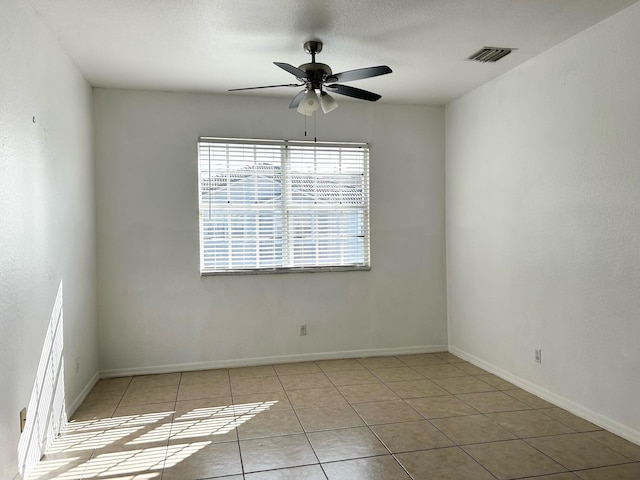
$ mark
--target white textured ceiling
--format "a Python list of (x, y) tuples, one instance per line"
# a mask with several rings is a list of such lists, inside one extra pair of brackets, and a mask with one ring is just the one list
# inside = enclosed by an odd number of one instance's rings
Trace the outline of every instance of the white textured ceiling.
[[(305, 41), (316, 37), (324, 42), (324, 49), (316, 60), (330, 65), (334, 72), (386, 63), (395, 71), (390, 75), (353, 82), (348, 85), (380, 93), (383, 101), (420, 104), (444, 104), (636, 2), (630, 0), (27, 0), (91, 84), (102, 87), (222, 93), (231, 88), (296, 82), (294, 77), (274, 65), (273, 60), (298, 66), (311, 60), (301, 47)], [(464, 59), (483, 46), (514, 47), (519, 49), (495, 64), (481, 64)], [(228, 95), (269, 95), (293, 97), (298, 90), (279, 88)]]

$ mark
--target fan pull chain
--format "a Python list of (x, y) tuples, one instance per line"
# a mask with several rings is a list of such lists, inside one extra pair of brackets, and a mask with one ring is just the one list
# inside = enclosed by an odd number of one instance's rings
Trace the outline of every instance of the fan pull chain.
[[(312, 116), (313, 118), (314, 142), (317, 142), (317, 127), (316, 112), (313, 112)], [(304, 119), (305, 124), (304, 129), (304, 136), (307, 137), (307, 117), (305, 114)]]

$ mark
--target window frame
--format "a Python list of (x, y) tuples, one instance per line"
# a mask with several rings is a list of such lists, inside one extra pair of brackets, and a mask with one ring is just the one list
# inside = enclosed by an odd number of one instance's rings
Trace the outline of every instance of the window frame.
[[(199, 267), (201, 276), (269, 274), (273, 273), (302, 273), (356, 271), (369, 271), (371, 268), (370, 191), (369, 165), (370, 149), (369, 143), (300, 141), (214, 137), (204, 136), (198, 138), (197, 147), (198, 193)], [(279, 205), (265, 211), (281, 214), (281, 241), (280, 254), (284, 257), (286, 249), (285, 244), (294, 228), (288, 217), (294, 202), (287, 204), (288, 194), (285, 189), (291, 188), (293, 174), (288, 171), (291, 165), (288, 147), (312, 148), (314, 152), (331, 149), (362, 150), (362, 170), (359, 174), (362, 178), (362, 206), (344, 207), (344, 212), (356, 213), (358, 220), (356, 224), (362, 233), (356, 237), (362, 239), (362, 250), (358, 255), (358, 262), (345, 264), (327, 265), (295, 265), (267, 267), (258, 267), (259, 262), (255, 262), (251, 267), (210, 269), (206, 267), (205, 256), (205, 248), (207, 244), (203, 230), (203, 207), (205, 203), (203, 199), (203, 175), (201, 145), (214, 144), (237, 145), (246, 147), (273, 146), (280, 148), (281, 201)], [(209, 169), (205, 180), (210, 182), (214, 176)], [(315, 207), (307, 210), (316, 214), (324, 209)], [(286, 180), (286, 175), (290, 175), (290, 180)], [(318, 237), (314, 237), (314, 241), (319, 242)], [(221, 213), (226, 210), (221, 208)], [(311, 228), (316, 224), (310, 224)]]

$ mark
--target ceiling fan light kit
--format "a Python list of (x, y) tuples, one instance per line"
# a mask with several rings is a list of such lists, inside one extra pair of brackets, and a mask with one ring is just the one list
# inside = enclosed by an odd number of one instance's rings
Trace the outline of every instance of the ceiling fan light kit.
[(334, 98), (326, 92), (322, 91), (320, 97), (320, 103), (323, 113), (328, 113), (338, 108), (338, 104)]
[(274, 62), (275, 65), (294, 75), (300, 83), (294, 84), (284, 84), (232, 89), (228, 91), (235, 91), (283, 87), (305, 87), (291, 101), (289, 108), (294, 108), (300, 113), (307, 116), (312, 116), (320, 107), (325, 114), (335, 110), (338, 106), (338, 102), (326, 91), (368, 101), (376, 101), (382, 97), (375, 93), (341, 84), (336, 82), (348, 82), (387, 74), (392, 72), (391, 68), (385, 65), (345, 71), (334, 75), (329, 65), (315, 62), (315, 56), (322, 51), (323, 43), (317, 39), (304, 43), (304, 49), (312, 58), (311, 62), (296, 67), (287, 63)]
[(320, 108), (320, 104), (318, 96), (314, 90), (306, 90), (302, 100), (299, 104), (297, 108), (298, 112), (307, 116), (311, 116), (314, 112)]

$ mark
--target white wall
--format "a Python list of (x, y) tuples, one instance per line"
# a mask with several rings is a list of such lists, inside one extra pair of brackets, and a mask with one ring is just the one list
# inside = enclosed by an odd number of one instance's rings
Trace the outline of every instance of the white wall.
[[(98, 237), (99, 309), (101, 367), (105, 375), (232, 364), (243, 364), (336, 355), (358, 351), (441, 348), (447, 344), (446, 317), (444, 223), (444, 109), (345, 102), (333, 113), (318, 117), (318, 140), (371, 142), (372, 242), (372, 271), (362, 272), (199, 277), (196, 143), (200, 135), (254, 138), (304, 139), (304, 117), (287, 108), (288, 99), (94, 89), (94, 107)], [(307, 323), (309, 335), (300, 338), (297, 325)]]
[[(446, 187), (449, 342), (452, 349), (529, 385), (635, 441), (640, 442), (640, 216), (640, 87), (640, 62), (636, 46), (640, 43), (640, 3), (631, 7), (447, 106), (446, 113)], [(534, 364), (534, 348), (542, 348), (543, 364)]]
[[(95, 237), (92, 144), (91, 89), (24, 1), (0, 0), (0, 160), (0, 390), (0, 478), (10, 479), (18, 472), (17, 453), (19, 434), (19, 410), (27, 405), (34, 383), (37, 367), (60, 282), (64, 283), (64, 345), (67, 403), (69, 409), (98, 371), (95, 277)], [(80, 370), (76, 374), (76, 357), (80, 363)]]

